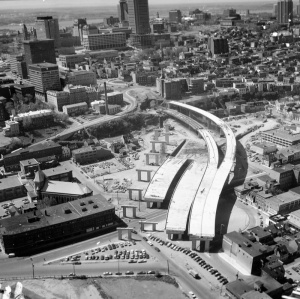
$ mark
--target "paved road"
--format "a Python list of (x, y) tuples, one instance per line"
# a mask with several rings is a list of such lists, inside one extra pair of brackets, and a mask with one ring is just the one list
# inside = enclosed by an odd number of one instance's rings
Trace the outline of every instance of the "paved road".
[[(67, 135), (77, 132), (79, 130), (100, 124), (111, 120), (120, 118), (126, 114), (134, 111), (136, 107), (136, 99), (128, 94), (130, 90), (129, 90), (124, 93), (124, 101), (126, 101), (129, 105), (126, 106), (124, 110), (115, 115), (106, 115), (100, 118), (98, 118), (83, 124), (71, 127), (58, 134), (48, 138), (46, 139), (54, 139), (66, 136)], [(40, 143), (44, 141), (42, 141), (37, 142)]]

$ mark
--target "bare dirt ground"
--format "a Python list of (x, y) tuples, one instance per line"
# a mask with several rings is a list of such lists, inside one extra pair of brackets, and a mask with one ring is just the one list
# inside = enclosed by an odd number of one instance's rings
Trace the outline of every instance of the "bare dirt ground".
[[(100, 283), (102, 289), (106, 294), (111, 296), (107, 298), (116, 299), (123, 299), (127, 298), (134, 299), (138, 299), (142, 298), (147, 299), (158, 299), (156, 298), (171, 299), (175, 298), (178, 299), (182, 299), (187, 298), (186, 295), (181, 292), (180, 289), (171, 284), (156, 280), (143, 280), (130, 278), (124, 279), (113, 278), (111, 279), (102, 279)], [(98, 280), (96, 283), (100, 282)]]
[[(46, 279), (44, 280), (25, 280), (21, 282), (23, 285), (23, 293), (26, 299), (70, 299), (68, 298), (77, 299), (92, 299), (96, 298), (103, 299), (96, 287), (86, 280), (64, 280)], [(10, 285), (14, 290), (15, 281), (13, 282), (6, 282), (1, 285), (4, 286)]]
[[(170, 299), (183, 299), (188, 297), (177, 287), (173, 284), (164, 282), (154, 278), (153, 279), (135, 278), (123, 277), (125, 278), (112, 278), (80, 280), (76, 279), (72, 280), (67, 279), (63, 280), (48, 279), (42, 280), (25, 280), (21, 282), (23, 285), (23, 293), (26, 299), (99, 299), (124, 299), (128, 298), (133, 299), (138, 299), (142, 298), (147, 299), (155, 299), (159, 298)], [(3, 287), (10, 285), (14, 291), (16, 281), (10, 281), (2, 284)]]

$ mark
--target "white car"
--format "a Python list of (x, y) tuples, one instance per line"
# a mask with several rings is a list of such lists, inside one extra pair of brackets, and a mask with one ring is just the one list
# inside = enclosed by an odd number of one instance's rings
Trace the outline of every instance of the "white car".
[(151, 241), (147, 241), (147, 243), (151, 246), (153, 246), (153, 243)]

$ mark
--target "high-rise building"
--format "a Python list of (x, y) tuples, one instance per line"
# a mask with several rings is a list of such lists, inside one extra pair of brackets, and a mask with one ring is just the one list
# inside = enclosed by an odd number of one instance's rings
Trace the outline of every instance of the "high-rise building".
[(280, 24), (288, 24), (293, 18), (293, 1), (291, 0), (282, 0), (277, 2), (277, 22)]
[(229, 9), (225, 9), (223, 13), (223, 16), (226, 17), (235, 17), (237, 13), (236, 14), (236, 9), (230, 8)]
[(53, 17), (51, 16), (47, 16), (43, 17), (37, 17), (35, 24), (37, 36), (37, 38), (41, 40), (46, 39), (53, 39), (54, 41), (55, 48), (59, 48), (60, 46), (60, 39), (59, 26), (58, 19), (53, 19)]
[(123, 23), (128, 21), (128, 8), (127, 1), (125, 0), (120, 0), (120, 1), (117, 7), (118, 9), (118, 14), (120, 22)]
[(55, 54), (54, 41), (53, 39), (48, 39), (44, 40), (28, 40), (23, 42), (24, 46), (25, 59), (27, 66), (28, 71), (29, 69), (29, 65), (34, 64), (46, 62), (55, 64), (56, 62)]
[(61, 90), (61, 85), (59, 75), (58, 67), (56, 64), (48, 63), (40, 63), (38, 64), (34, 64), (29, 66), (29, 71), (30, 81), (35, 87), (35, 91), (42, 94), (45, 94), (47, 90)]
[(169, 11), (169, 22), (172, 23), (180, 23), (182, 18), (182, 14), (180, 10), (173, 10)]
[(299, 5), (298, 3), (296, 7), (296, 11), (298, 18), (300, 15), (300, 0), (299, 0)]
[(149, 13), (148, 0), (128, 0), (127, 5), (128, 3), (128, 15), (129, 25), (132, 29), (132, 33), (134, 34), (138, 34), (142, 35), (145, 34), (149, 34), (151, 31), (149, 21)]
[(220, 54), (224, 54), (229, 52), (228, 40), (224, 38), (220, 37), (216, 38), (214, 37), (212, 37), (208, 39), (208, 48), (212, 55)]
[(273, 16), (276, 17), (277, 17), (278, 9), (278, 4), (274, 4), (273, 7)]

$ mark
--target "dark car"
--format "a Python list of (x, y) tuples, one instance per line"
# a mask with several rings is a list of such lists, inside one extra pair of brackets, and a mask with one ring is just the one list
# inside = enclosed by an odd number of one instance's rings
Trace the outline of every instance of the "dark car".
[(155, 271), (151, 270), (146, 273), (148, 274), (155, 274)]
[(144, 271), (140, 271), (136, 274), (141, 274), (139, 275), (144, 274), (148, 274)]
[(126, 271), (126, 273), (124, 274), (129, 275), (133, 275), (135, 273), (132, 271)]
[(122, 275), (122, 273), (120, 272), (116, 272), (115, 275)]
[(137, 231), (133, 230), (132, 229), (132, 233), (137, 234)]
[(160, 249), (158, 247), (154, 247), (154, 249), (158, 252), (160, 252)]
[(109, 244), (108, 246), (109, 250), (112, 250), (112, 246)]
[(115, 249), (116, 249), (116, 245), (114, 244), (112, 244), (112, 248)]
[(143, 237), (143, 240), (147, 241), (149, 240), (145, 237)]

